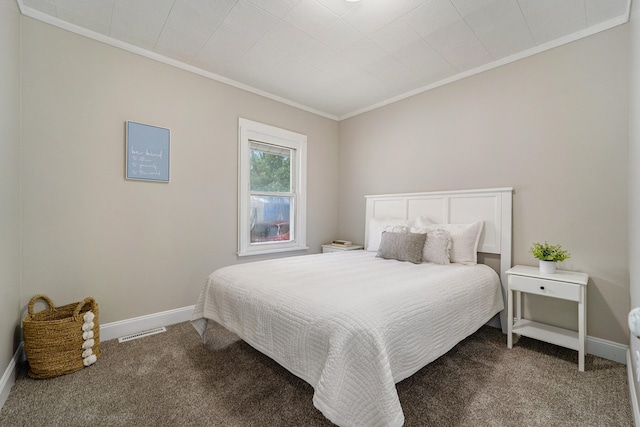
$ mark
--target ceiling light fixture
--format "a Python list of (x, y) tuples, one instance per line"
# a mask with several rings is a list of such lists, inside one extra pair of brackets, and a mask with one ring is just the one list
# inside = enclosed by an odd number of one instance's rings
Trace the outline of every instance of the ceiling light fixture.
[(344, 0), (347, 2), (358, 2), (361, 0)]

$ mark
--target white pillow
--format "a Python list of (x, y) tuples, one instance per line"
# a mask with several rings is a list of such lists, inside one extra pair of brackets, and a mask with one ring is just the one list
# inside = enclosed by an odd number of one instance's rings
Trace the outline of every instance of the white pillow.
[(418, 233), (427, 235), (425, 244), (423, 250), (423, 254), (422, 258), (424, 262), (430, 262), (440, 264), (450, 264), (450, 252), (452, 244), (452, 240), (448, 231), (439, 229), (422, 228), (412, 227), (410, 230), (411, 233)]
[(367, 245), (366, 250), (369, 251), (377, 252), (379, 248), (381, 240), (381, 235), (383, 231), (396, 232), (408, 232), (410, 226), (412, 225), (413, 221), (409, 220), (382, 218), (372, 218), (369, 220)]
[(450, 260), (455, 263), (470, 264), (472, 265), (477, 264), (477, 249), (483, 226), (483, 221), (477, 221), (470, 224), (434, 224), (424, 217), (417, 217), (415, 223), (415, 227), (424, 228), (435, 230), (439, 229), (449, 232), (452, 240), (452, 244), (450, 254)]

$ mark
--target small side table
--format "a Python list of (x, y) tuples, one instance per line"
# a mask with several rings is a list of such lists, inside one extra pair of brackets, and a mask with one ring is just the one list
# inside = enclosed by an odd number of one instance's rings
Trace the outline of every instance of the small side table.
[(322, 249), (322, 253), (339, 252), (355, 250), (360, 250), (364, 249), (364, 246), (360, 245), (342, 245), (328, 244), (325, 244), (321, 245)]
[[(538, 267), (524, 266), (518, 265), (506, 271), (508, 278), (508, 290), (507, 315), (508, 323), (507, 342), (508, 348), (512, 348), (513, 344), (512, 334), (514, 333), (547, 342), (578, 351), (578, 365), (579, 371), (584, 371), (586, 327), (586, 289), (588, 281), (588, 274), (559, 270), (554, 274), (541, 274)], [(563, 299), (578, 302), (578, 332), (529, 320), (522, 318), (522, 305), (521, 296), (522, 292)], [(513, 292), (516, 292), (516, 319), (513, 315)]]

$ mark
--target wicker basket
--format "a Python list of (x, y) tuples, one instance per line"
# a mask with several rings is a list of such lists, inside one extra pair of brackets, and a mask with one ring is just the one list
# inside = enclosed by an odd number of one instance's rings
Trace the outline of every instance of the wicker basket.
[[(94, 299), (90, 297), (78, 302), (59, 307), (55, 307), (52, 301), (46, 295), (35, 295), (28, 304), (28, 314), (23, 320), (24, 347), (29, 366), (28, 375), (33, 378), (49, 378), (77, 371), (95, 362), (101, 356), (98, 314), (98, 305)], [(49, 308), (33, 314), (34, 303), (41, 298), (48, 304)], [(95, 315), (90, 322), (85, 322), (85, 314), (87, 319), (91, 318), (89, 311)], [(92, 339), (94, 344), (90, 347)]]

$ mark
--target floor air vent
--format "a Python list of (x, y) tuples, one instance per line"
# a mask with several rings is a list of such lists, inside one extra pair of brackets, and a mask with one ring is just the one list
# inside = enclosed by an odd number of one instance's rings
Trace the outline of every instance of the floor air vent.
[(166, 332), (166, 328), (164, 327), (158, 327), (160, 328), (156, 328), (140, 332), (135, 333), (118, 338), (119, 343), (125, 342), (137, 339), (156, 334), (164, 332)]

